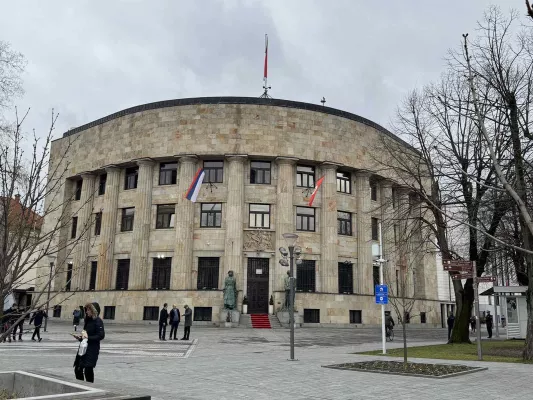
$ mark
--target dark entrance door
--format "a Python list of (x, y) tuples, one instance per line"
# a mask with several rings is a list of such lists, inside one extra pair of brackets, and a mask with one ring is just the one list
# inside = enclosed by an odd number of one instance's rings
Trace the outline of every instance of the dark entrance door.
[(249, 314), (260, 313), (268, 313), (269, 291), (268, 293), (269, 285), (269, 258), (248, 258), (247, 285), (248, 312)]

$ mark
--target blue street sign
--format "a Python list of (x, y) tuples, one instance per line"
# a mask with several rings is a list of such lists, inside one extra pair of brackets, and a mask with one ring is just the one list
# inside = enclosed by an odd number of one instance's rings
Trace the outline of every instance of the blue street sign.
[(388, 286), (386, 285), (376, 285), (375, 288), (375, 294), (378, 295), (388, 295)]
[(388, 295), (385, 294), (385, 295), (376, 294), (375, 299), (376, 304), (388, 304)]

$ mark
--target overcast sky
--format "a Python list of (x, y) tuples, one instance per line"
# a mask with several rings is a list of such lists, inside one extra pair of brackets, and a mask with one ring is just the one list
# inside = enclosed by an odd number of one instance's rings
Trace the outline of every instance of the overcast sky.
[(262, 92), (264, 33), (269, 34), (269, 80), (272, 97), (316, 103), (324, 96), (329, 106), (358, 114), (388, 127), (398, 104), (409, 90), (438, 78), (444, 67), (447, 50), (460, 44), (462, 33), (473, 31), (489, 5), (496, 4), (506, 11), (513, 6), (525, 15), (523, 0), (452, 0), (444, 1), (410, 0), (399, 1), (339, 0), (219, 0), (188, 1), (168, 0), (131, 0), (41, 1), (10, 0), (1, 3), (0, 39), (9, 42), (27, 58), (28, 64), (24, 77), (25, 96), (16, 102), (20, 108), (33, 107), (26, 127), (44, 131), (49, 126), (49, 114), (52, 108), (61, 113), (55, 137), (67, 130), (131, 106), (167, 99), (207, 96), (259, 96)]

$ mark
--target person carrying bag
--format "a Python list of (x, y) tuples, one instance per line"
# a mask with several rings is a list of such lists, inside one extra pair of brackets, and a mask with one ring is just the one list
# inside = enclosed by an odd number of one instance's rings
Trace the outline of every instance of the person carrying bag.
[(81, 342), (74, 362), (74, 368), (76, 379), (89, 382), (94, 382), (94, 372), (98, 359), (100, 347), (100, 341), (105, 338), (104, 324), (98, 315), (98, 311), (99, 307), (97, 303), (87, 303), (85, 306), (85, 322), (83, 330), (80, 335), (74, 335), (75, 338)]

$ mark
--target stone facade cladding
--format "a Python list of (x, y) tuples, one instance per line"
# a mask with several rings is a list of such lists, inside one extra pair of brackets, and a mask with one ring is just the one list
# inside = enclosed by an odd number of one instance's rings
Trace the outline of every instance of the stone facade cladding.
[[(47, 197), (45, 207), (58, 206), (56, 214), (46, 215), (43, 231), (50, 230), (59, 216), (62, 203), (73, 194), (77, 178), (91, 183), (82, 185), (81, 201), (68, 202), (68, 213), (82, 221), (98, 212), (102, 213), (101, 234), (96, 236), (93, 228), (74, 249), (68, 246), (71, 231), (63, 229), (57, 243), (67, 243), (67, 250), (55, 259), (57, 274), (52, 286), (54, 294), (65, 286), (67, 262), (74, 263), (73, 283), (78, 292), (57, 295), (54, 299), (68, 311), (88, 300), (97, 301), (103, 306), (116, 306), (115, 319), (122, 321), (141, 320), (145, 306), (159, 307), (164, 303), (212, 308), (212, 322), (217, 324), (222, 305), (223, 280), (228, 270), (234, 270), (237, 280), (239, 310), (244, 295), (248, 295), (248, 258), (268, 259), (268, 298), (272, 295), (277, 310), (284, 301), (283, 281), (287, 268), (280, 265), (278, 248), (286, 246), (281, 233), (296, 232), (303, 259), (315, 261), (315, 293), (296, 293), (296, 305), (299, 313), (304, 314), (304, 309), (319, 309), (320, 323), (345, 324), (350, 322), (350, 310), (361, 310), (363, 325), (379, 324), (380, 308), (374, 304), (372, 255), (371, 218), (383, 218), (394, 177), (390, 172), (379, 172), (379, 157), (383, 157), (383, 140), (394, 140), (408, 146), (382, 127), (364, 118), (332, 108), (284, 100), (226, 97), (175, 100), (149, 104), (128, 109), (66, 132), (62, 138), (52, 142), (50, 168), (67, 169), (67, 180), (59, 192)], [(440, 323), (434, 257), (423, 256), (418, 266), (415, 313), (425, 312), (427, 325)], [(324, 176), (325, 180), (314, 201), (316, 229), (313, 233), (296, 231), (296, 207), (307, 207), (311, 190), (296, 186), (296, 165), (314, 166), (316, 179)], [(196, 204), (184, 199), (184, 194), (204, 160), (224, 161), (224, 181), (214, 184), (203, 183)], [(218, 291), (197, 290), (199, 257), (219, 257)], [(172, 257), (170, 286), (169, 290), (151, 290), (153, 259)], [(200, 203), (222, 203), (221, 228), (200, 228)], [(270, 227), (263, 229), (250, 228), (249, 221), (249, 204), (270, 204)], [(253, 160), (271, 163), (271, 184), (250, 184), (250, 164)], [(338, 294), (338, 263), (350, 263), (353, 276), (353, 294)], [(175, 205), (175, 227), (156, 230), (157, 205)], [(159, 185), (159, 165), (166, 162), (178, 162), (176, 185)], [(130, 259), (129, 290), (115, 290), (119, 259)], [(337, 211), (351, 212), (352, 235), (337, 235)], [(135, 207), (134, 231), (121, 232), (122, 208)], [(126, 167), (138, 167), (137, 189), (124, 190)], [(336, 172), (349, 173), (350, 194), (336, 191)], [(96, 290), (89, 292), (90, 262), (98, 262)], [(108, 173), (105, 195), (97, 195), (99, 175)], [(376, 182), (381, 190), (376, 200), (370, 200), (370, 182)], [(384, 246), (385, 254), (393, 249)]]

